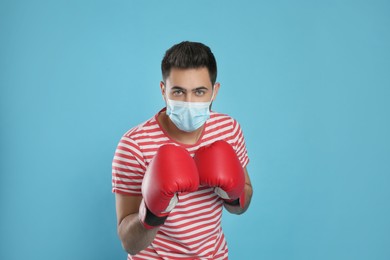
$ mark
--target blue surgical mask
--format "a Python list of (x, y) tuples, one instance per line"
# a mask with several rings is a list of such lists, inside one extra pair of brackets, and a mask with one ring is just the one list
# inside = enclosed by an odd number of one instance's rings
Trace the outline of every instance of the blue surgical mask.
[(174, 124), (181, 130), (187, 132), (192, 132), (201, 127), (210, 117), (210, 107), (211, 101), (207, 102), (191, 102), (177, 101), (166, 98), (167, 108), (166, 112), (169, 117)]

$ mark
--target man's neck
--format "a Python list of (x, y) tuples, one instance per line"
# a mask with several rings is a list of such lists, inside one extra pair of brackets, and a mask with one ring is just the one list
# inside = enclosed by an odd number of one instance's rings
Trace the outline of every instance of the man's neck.
[(184, 144), (191, 145), (196, 144), (201, 136), (204, 126), (203, 126), (196, 130), (192, 132), (186, 132), (179, 129), (177, 127), (170, 119), (168, 115), (167, 117), (165, 110), (164, 112), (162, 112), (158, 115), (157, 119), (165, 131), (169, 136), (171, 138), (176, 141)]

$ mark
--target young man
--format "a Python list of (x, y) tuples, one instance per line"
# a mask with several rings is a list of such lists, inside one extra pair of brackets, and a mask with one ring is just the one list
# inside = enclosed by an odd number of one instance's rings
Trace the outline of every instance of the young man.
[(243, 135), (238, 123), (227, 115), (210, 111), (211, 105), (218, 93), (221, 84), (216, 82), (217, 68), (214, 56), (209, 48), (203, 44), (194, 42), (182, 42), (168, 49), (162, 61), (162, 72), (163, 80), (160, 84), (161, 92), (167, 106), (149, 120), (129, 130), (119, 142), (112, 164), (112, 177), (113, 191), (116, 195), (116, 205), (118, 232), (123, 247), (129, 254), (127, 259), (228, 259), (228, 248), (221, 226), (222, 207), (234, 214), (241, 214), (247, 210), (252, 196), (252, 187), (246, 167), (249, 161)]

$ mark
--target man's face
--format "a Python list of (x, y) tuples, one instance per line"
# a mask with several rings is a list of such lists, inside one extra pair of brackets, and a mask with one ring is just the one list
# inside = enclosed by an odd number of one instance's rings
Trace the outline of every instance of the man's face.
[(169, 75), (166, 79), (165, 85), (162, 81), (160, 85), (163, 96), (168, 98), (172, 100), (180, 101), (193, 102), (206, 102), (211, 101), (211, 98), (215, 99), (217, 93), (219, 88), (219, 83), (214, 84), (214, 96), (212, 85), (209, 74), (208, 69), (204, 67), (205, 68), (188, 69), (184, 69), (172, 68)]

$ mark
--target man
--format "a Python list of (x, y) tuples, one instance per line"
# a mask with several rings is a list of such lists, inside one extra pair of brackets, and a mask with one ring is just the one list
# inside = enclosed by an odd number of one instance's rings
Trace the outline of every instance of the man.
[(118, 232), (123, 247), (129, 254), (127, 259), (228, 259), (227, 244), (221, 226), (221, 219), (223, 206), (232, 214), (241, 214), (247, 210), (252, 196), (252, 187), (246, 167), (249, 161), (243, 135), (239, 124), (229, 116), (211, 111), (211, 105), (218, 93), (221, 85), (216, 82), (217, 67), (214, 55), (208, 47), (201, 43), (191, 42), (182, 42), (168, 49), (162, 61), (162, 74), (163, 80), (160, 84), (161, 92), (167, 106), (149, 120), (129, 130), (119, 142), (112, 165), (113, 191), (116, 195), (116, 205)]

